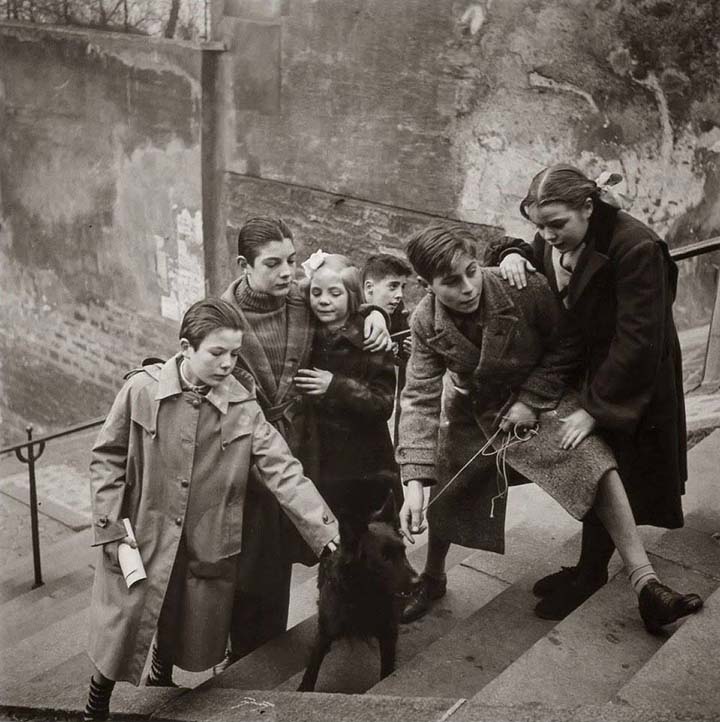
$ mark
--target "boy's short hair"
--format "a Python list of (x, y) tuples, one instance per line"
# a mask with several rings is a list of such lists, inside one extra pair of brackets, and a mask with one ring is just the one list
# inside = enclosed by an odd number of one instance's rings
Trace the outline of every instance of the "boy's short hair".
[(364, 284), (366, 280), (380, 281), (389, 276), (393, 276), (408, 277), (412, 275), (412, 269), (406, 261), (391, 254), (385, 253), (371, 255), (365, 262), (362, 273), (362, 283)]
[(219, 298), (206, 298), (191, 305), (185, 313), (182, 320), (179, 333), (179, 339), (186, 339), (195, 351), (205, 338), (214, 331), (223, 328), (244, 331), (245, 325), (242, 317), (236, 308), (231, 304)]
[(282, 219), (265, 216), (257, 216), (247, 220), (240, 229), (238, 233), (238, 255), (244, 257), (251, 266), (264, 246), (272, 242), (282, 242), (285, 238), (294, 241), (292, 232), (288, 226)]
[(410, 263), (418, 276), (431, 283), (434, 278), (450, 273), (453, 265), (457, 258), (463, 253), (467, 253), (473, 257), (477, 257), (477, 240), (467, 227), (459, 223), (436, 223), (414, 234), (406, 244), (406, 252)]

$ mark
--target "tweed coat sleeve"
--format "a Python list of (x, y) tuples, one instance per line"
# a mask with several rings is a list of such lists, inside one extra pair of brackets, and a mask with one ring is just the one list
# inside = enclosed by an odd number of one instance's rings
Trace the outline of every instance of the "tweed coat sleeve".
[(396, 380), (393, 360), (391, 352), (366, 353), (366, 371), (363, 379), (354, 378), (338, 373), (334, 374), (326, 395), (327, 401), (332, 401), (335, 407), (344, 408), (364, 418), (388, 420), (393, 410)]
[(436, 451), (441, 412), (441, 403), (443, 388), (443, 379), (446, 369), (445, 360), (426, 342), (433, 328), (429, 310), (433, 302), (432, 297), (426, 296), (416, 310), (411, 321), (412, 351), (406, 369), (406, 382), (402, 392), (399, 431), (399, 443), (396, 456), (401, 472), (403, 483), (416, 479), (433, 484), (436, 480)]
[(617, 311), (615, 331), (607, 356), (595, 372), (591, 383), (584, 389), (581, 399), (582, 406), (597, 420), (599, 426), (629, 432), (633, 431), (653, 396), (659, 366), (665, 343), (665, 316), (670, 290), (662, 245), (654, 240), (648, 239), (633, 243), (621, 243), (611, 258), (616, 285)]
[(92, 448), (92, 457), (90, 465), (91, 500), (94, 538), (93, 547), (126, 537), (126, 530), (121, 519), (121, 511), (125, 492), (126, 470), (131, 419), (131, 391), (136, 382), (132, 378), (123, 387), (118, 394)]
[(258, 471), (258, 478), (276, 498), (284, 511), (312, 550), (319, 556), (328, 543), (338, 535), (339, 531), (337, 521), (311, 480), (304, 475), (302, 465), (292, 454), (286, 442), (278, 430), (266, 420), (259, 406), (257, 406), (252, 431), (252, 460)]
[(538, 363), (521, 385), (518, 395), (518, 400), (535, 409), (547, 410), (555, 407), (578, 372), (581, 364), (582, 354), (581, 336), (549, 287), (545, 278), (541, 276), (530, 276), (528, 281), (527, 291), (519, 291), (516, 295), (516, 300), (520, 299), (526, 304), (531, 304), (531, 311), (535, 328), (539, 332), (545, 350)]
[(512, 253), (518, 253), (531, 262), (535, 262), (534, 252), (533, 247), (522, 239), (506, 236), (498, 240), (491, 242), (486, 249), (483, 256), (483, 266), (499, 266), (503, 259), (508, 255)]

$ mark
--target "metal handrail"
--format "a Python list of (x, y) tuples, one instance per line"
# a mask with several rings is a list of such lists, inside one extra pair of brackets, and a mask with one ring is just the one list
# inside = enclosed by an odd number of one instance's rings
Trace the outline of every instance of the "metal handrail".
[(720, 236), (716, 236), (705, 240), (680, 246), (671, 250), (670, 255), (675, 261), (684, 260), (711, 252), (720, 250)]
[[(19, 461), (28, 465), (30, 515), (34, 573), (34, 580), (33, 589), (43, 585), (41, 565), (36, 475), (35, 470), (35, 463), (41, 456), (45, 450), (46, 442), (98, 426), (104, 423), (105, 418), (101, 417), (69, 427), (60, 431), (33, 440), (33, 425), (27, 425), (26, 430), (28, 441), (0, 449), (0, 455), (13, 451)], [(26, 449), (26, 456), (22, 451)]]

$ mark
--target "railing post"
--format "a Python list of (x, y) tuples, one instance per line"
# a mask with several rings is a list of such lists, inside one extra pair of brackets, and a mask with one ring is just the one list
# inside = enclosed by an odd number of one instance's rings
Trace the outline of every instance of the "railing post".
[(715, 267), (716, 285), (716, 295), (709, 330), (702, 381), (702, 386), (720, 386), (720, 268)]
[[(35, 444), (30, 443), (26, 446), (27, 452), (27, 458), (23, 457), (20, 449), (16, 449), (16, 455), (21, 462), (28, 464), (29, 484), (29, 496), (34, 574), (35, 581), (33, 589), (43, 585), (41, 566), (37, 496), (35, 468), (35, 461), (41, 457), (45, 447), (45, 442), (41, 441), (37, 446), (37, 455), (35, 451)], [(28, 425), (26, 429), (28, 441), (32, 442), (33, 425)]]

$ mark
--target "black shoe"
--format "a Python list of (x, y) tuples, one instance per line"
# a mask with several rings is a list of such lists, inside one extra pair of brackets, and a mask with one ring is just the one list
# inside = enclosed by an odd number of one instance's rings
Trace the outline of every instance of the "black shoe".
[[(608, 578), (607, 571), (596, 575), (591, 575), (576, 572), (572, 577), (568, 573), (565, 577), (568, 581), (561, 586), (557, 587), (538, 602), (534, 610), (536, 615), (542, 619), (555, 620), (562, 620), (582, 604), (607, 582)], [(555, 574), (561, 575), (562, 571)]]
[(534, 585), (532, 589), (533, 594), (538, 597), (544, 597), (569, 584), (576, 578), (578, 571), (578, 567), (568, 567), (562, 566), (560, 571), (550, 574), (538, 580)]
[(149, 674), (145, 681), (145, 686), (152, 687), (165, 687), (176, 688), (179, 686), (173, 681), (172, 676), (168, 677), (155, 677)]
[(83, 722), (94, 722), (107, 720), (109, 716), (109, 702), (115, 683), (114, 681), (108, 681), (104, 684), (100, 684), (91, 677), (88, 699), (86, 706), (83, 712)]
[(430, 577), (424, 573), (420, 575), (418, 583), (410, 593), (408, 602), (405, 607), (401, 616), (401, 622), (406, 623), (414, 621), (425, 615), (432, 605), (432, 601), (439, 599), (446, 594), (447, 580), (445, 575), (440, 578)]
[(642, 589), (639, 596), (639, 611), (644, 624), (647, 631), (653, 634), (658, 634), (663, 626), (670, 624), (683, 617), (695, 613), (703, 607), (703, 601), (698, 595), (693, 593), (682, 595), (656, 580), (652, 579)]

